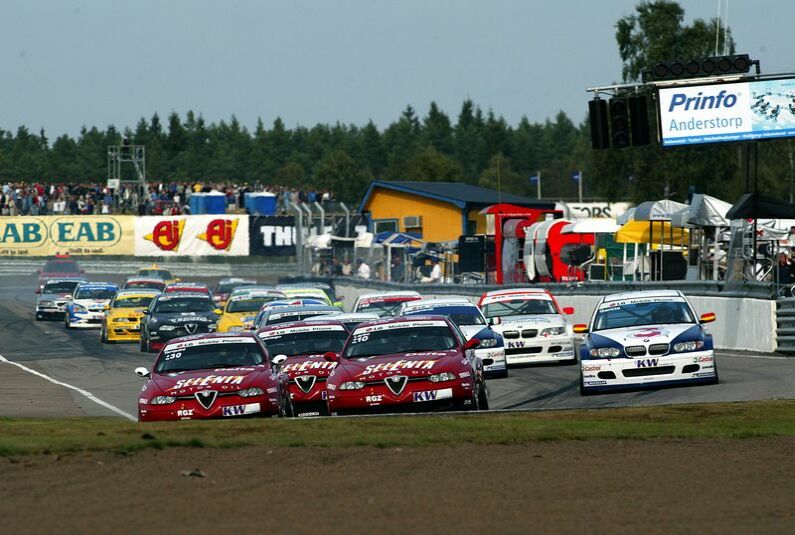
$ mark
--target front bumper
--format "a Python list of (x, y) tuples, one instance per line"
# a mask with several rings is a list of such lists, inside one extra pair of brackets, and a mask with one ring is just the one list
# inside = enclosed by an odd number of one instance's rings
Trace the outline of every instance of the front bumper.
[(112, 323), (107, 326), (107, 338), (111, 341), (140, 341), (140, 324), (124, 323)]
[(78, 328), (100, 328), (104, 319), (104, 312), (98, 312), (91, 311), (83, 313), (74, 313), (69, 314), (69, 322), (71, 327)]
[(475, 355), (481, 360), (488, 358), (492, 359), (493, 363), (488, 366), (484, 365), (483, 369), (484, 373), (488, 375), (501, 374), (507, 371), (507, 362), (504, 347), (495, 347), (493, 348), (489, 348), (475, 349)]
[(538, 336), (529, 338), (508, 339), (504, 340), (506, 359), (508, 365), (537, 363), (567, 361), (575, 360), (575, 353), (572, 335), (557, 335), (545, 337)]
[(56, 306), (37, 306), (35, 310), (35, 316), (40, 319), (49, 318), (63, 319), (65, 315), (65, 308)]
[(693, 383), (714, 383), (717, 378), (716, 362), (712, 350), (673, 354), (658, 357), (650, 356), (639, 358), (594, 359), (586, 359), (580, 364), (583, 390), (594, 392), (654, 385), (662, 386)]
[(316, 377), (315, 381), (309, 392), (305, 392), (299, 387), (294, 378), (290, 378), (288, 385), (288, 391), (296, 416), (314, 416), (327, 415), (328, 411), (327, 404), (326, 377)]
[(138, 407), (138, 418), (140, 422), (185, 420), (196, 419), (220, 419), (234, 417), (269, 417), (278, 415), (279, 411), (278, 398), (270, 399), (267, 395), (245, 398), (235, 395), (219, 396), (210, 409), (206, 409), (192, 396), (179, 397), (176, 402), (168, 405), (151, 405), (139, 402)]
[(328, 406), (331, 414), (342, 413), (382, 413), (443, 411), (471, 405), (473, 390), (473, 383), (471, 379), (435, 383), (428, 381), (409, 381), (400, 395), (395, 395), (382, 381), (377, 384), (367, 384), (363, 389), (348, 391), (328, 389)]

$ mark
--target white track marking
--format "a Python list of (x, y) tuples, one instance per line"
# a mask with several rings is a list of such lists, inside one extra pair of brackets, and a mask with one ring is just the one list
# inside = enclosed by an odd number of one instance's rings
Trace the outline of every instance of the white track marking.
[(11, 361), (0, 355), (0, 362), (4, 362), (16, 366), (25, 371), (49, 381), (57, 385), (59, 385), (75, 391), (86, 397), (88, 399), (136, 423), (137, 418), (113, 405), (98, 398), (91, 393), (83, 389), (57, 380), (37, 371), (27, 367), (19, 363)]
[(726, 357), (743, 358), (756, 359), (779, 360), (795, 360), (793, 357), (766, 355), (753, 355), (743, 354), (729, 353), (720, 351), (716, 351), (716, 357)]

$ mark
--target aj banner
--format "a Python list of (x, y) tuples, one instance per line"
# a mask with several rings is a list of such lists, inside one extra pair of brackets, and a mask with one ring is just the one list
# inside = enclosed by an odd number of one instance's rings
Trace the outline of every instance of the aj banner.
[(135, 218), (135, 256), (245, 256), (249, 254), (249, 216), (245, 215), (236, 216), (210, 215), (192, 215), (188, 216), (147, 216)]

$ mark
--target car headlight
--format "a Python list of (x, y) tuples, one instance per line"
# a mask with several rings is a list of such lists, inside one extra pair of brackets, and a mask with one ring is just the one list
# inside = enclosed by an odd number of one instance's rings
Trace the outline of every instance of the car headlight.
[(88, 312), (87, 308), (81, 305), (77, 304), (75, 304), (73, 308), (74, 312), (80, 313), (84, 313)]
[(615, 347), (604, 347), (600, 348), (594, 348), (589, 351), (591, 357), (605, 358), (610, 357), (616, 357), (620, 355), (620, 350)]
[(560, 327), (546, 328), (541, 331), (540, 335), (543, 336), (558, 335), (565, 334), (566, 330), (565, 325)]
[(357, 381), (353, 382), (345, 382), (340, 385), (339, 389), (342, 390), (356, 390), (364, 388), (365, 384), (364, 382), (360, 382)]
[(156, 396), (152, 398), (149, 402), (149, 404), (154, 405), (162, 405), (174, 403), (176, 401), (176, 397), (170, 396), (164, 396)]
[(238, 391), (238, 395), (242, 397), (248, 397), (264, 395), (265, 392), (260, 388), (256, 387), (252, 387), (242, 390)]
[(477, 349), (484, 348), (491, 348), (496, 346), (497, 344), (497, 340), (493, 338), (489, 339), (480, 339), (480, 342), (477, 348)]
[(117, 323), (127, 323), (133, 321), (128, 318), (124, 317), (118, 317), (120, 318), (115, 318), (111, 320), (112, 322)]
[(176, 329), (176, 327), (172, 325), (162, 325), (159, 329), (159, 330), (164, 331), (172, 331)]
[(44, 301), (42, 301), (38, 304), (41, 306), (53, 306), (56, 304), (52, 301), (46, 300)]
[(442, 372), (442, 373), (431, 375), (427, 378), (432, 382), (437, 383), (435, 382), (440, 382), (454, 380), (457, 378), (453, 373), (447, 372)]
[(673, 348), (675, 352), (683, 352), (694, 351), (700, 349), (704, 347), (704, 342), (701, 340), (695, 340), (693, 341), (681, 342), (674, 344)]
[(229, 328), (229, 332), (239, 332), (244, 330), (244, 326), (240, 325), (242, 326), (233, 326)]

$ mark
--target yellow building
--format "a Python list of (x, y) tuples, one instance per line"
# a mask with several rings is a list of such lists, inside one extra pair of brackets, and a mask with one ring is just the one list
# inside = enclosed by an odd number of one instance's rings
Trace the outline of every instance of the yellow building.
[(368, 213), (372, 232), (376, 234), (383, 231), (415, 233), (425, 241), (436, 242), (456, 240), (462, 235), (486, 234), (486, 218), (478, 213), (484, 208), (501, 202), (526, 207), (554, 209), (556, 203), (542, 201), (463, 183), (447, 182), (372, 181), (359, 206), (359, 212)]

